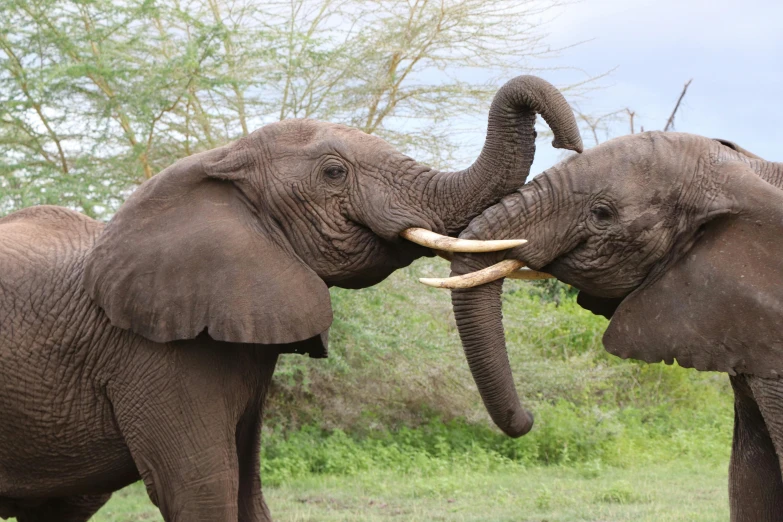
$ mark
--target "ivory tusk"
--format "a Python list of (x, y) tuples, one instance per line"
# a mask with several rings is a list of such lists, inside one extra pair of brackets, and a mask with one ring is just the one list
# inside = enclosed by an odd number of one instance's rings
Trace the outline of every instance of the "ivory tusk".
[(506, 277), (511, 279), (526, 280), (540, 280), (554, 278), (551, 274), (546, 273), (537, 271), (527, 268), (521, 268), (507, 275)]
[[(541, 280), (555, 277), (550, 274), (533, 270), (525, 267), (523, 267), (505, 276), (508, 278), (520, 280)], [(453, 254), (450, 252), (441, 251), (437, 250), (433, 250), (433, 253), (442, 258), (450, 262), (453, 258)]]
[(420, 278), (419, 282), (426, 285), (438, 288), (445, 288), (454, 289), (475, 287), (507, 276), (511, 273), (524, 266), (523, 262), (511, 259), (502, 261), (484, 269), (466, 274), (447, 278)]
[(509, 249), (525, 244), (528, 241), (523, 239), (517, 240), (470, 240), (455, 238), (444, 236), (428, 230), (419, 228), (409, 228), (400, 233), (402, 237), (417, 244), (437, 250), (441, 250), (451, 252), (465, 252), (470, 253), (487, 252), (491, 252)]

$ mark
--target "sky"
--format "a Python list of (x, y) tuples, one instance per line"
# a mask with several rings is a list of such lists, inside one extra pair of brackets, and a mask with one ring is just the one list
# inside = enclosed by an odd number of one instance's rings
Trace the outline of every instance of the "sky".
[[(675, 120), (675, 130), (730, 140), (770, 161), (783, 161), (783, 53), (783, 0), (586, 0), (565, 8), (547, 27), (553, 47), (588, 41), (562, 52), (559, 58), (540, 63), (546, 67), (575, 66), (595, 75), (617, 68), (600, 82), (605, 88), (592, 92), (587, 100), (580, 102), (583, 112), (601, 114), (628, 107), (637, 112), (636, 123), (648, 130), (662, 130), (686, 81), (693, 79)], [(564, 155), (543, 141), (538, 146), (531, 175), (538, 174), (561, 159)], [(538, 74), (558, 86), (584, 79), (584, 73), (572, 71), (545, 71)], [(628, 133), (628, 123), (625, 119), (616, 130), (616, 135)]]

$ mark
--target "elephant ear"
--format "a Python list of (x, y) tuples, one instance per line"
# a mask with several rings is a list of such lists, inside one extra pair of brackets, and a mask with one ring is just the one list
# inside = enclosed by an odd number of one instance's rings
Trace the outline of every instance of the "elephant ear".
[(255, 210), (235, 182), (259, 166), (253, 164), (245, 142), (241, 141), (225, 147), (183, 159), (140, 186), (117, 212), (86, 256), (83, 283), (88, 293), (103, 309), (113, 325), (130, 330), (156, 342), (191, 339), (205, 331), (215, 340), (246, 343), (280, 344), (311, 340), (304, 344), (311, 354), (321, 348), (325, 354), (326, 333), (333, 319), (328, 288), (321, 278), (298, 257), (273, 222)]
[(739, 153), (744, 155), (749, 158), (762, 160), (764, 159), (738, 145), (737, 143), (728, 140), (716, 138), (714, 140), (731, 149)]
[(783, 220), (783, 192), (764, 181), (745, 165), (738, 162), (730, 162), (717, 168), (718, 183), (727, 190), (723, 196), (714, 199), (710, 209), (715, 218), (703, 224), (702, 231), (691, 248), (656, 280), (637, 289), (624, 299), (615, 312), (603, 339), (604, 345), (609, 352), (624, 358), (630, 357), (650, 362), (666, 361), (670, 365), (675, 358), (681, 366), (705, 370), (750, 374), (770, 378), (783, 374)]

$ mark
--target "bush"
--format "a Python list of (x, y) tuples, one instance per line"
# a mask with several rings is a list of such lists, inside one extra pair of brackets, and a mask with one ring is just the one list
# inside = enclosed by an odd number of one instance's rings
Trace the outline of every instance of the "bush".
[(625, 466), (630, 464), (688, 458), (725, 461), (730, 450), (733, 413), (731, 394), (726, 375), (687, 370), (679, 367), (622, 360), (606, 353), (600, 343), (607, 321), (578, 307), (573, 290), (559, 283), (532, 285), (517, 281), (507, 281), (503, 298), (509, 355), (519, 394), (537, 418), (532, 432), (518, 439), (509, 439), (491, 424), (469, 372), (457, 337), (448, 294), (418, 285), (417, 277), (445, 272), (448, 266), (433, 260), (421, 260), (373, 288), (357, 291), (332, 290), (335, 314), (328, 360), (315, 360), (293, 355), (281, 357), (266, 418), (262, 463), (265, 483), (280, 483), (288, 479), (313, 474), (349, 475), (377, 469), (414, 474), (432, 474), (444, 469), (495, 469), (502, 466), (573, 465), (587, 473), (599, 473), (602, 465)]
[(636, 493), (628, 482), (624, 481), (620, 481), (615, 483), (607, 489), (597, 494), (595, 500), (598, 502), (620, 504), (627, 504), (641, 501), (642, 497)]

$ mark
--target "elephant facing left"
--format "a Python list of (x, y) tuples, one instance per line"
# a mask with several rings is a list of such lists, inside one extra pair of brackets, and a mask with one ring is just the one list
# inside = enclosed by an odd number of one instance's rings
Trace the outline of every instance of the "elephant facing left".
[(140, 478), (166, 521), (257, 521), (271, 518), (262, 496), (258, 466), (260, 427), (266, 395), (279, 353), (293, 352), (326, 357), (328, 328), (333, 321), (328, 286), (359, 288), (374, 284), (436, 247), (454, 242), (448, 237), (416, 245), (399, 237), (421, 237), (405, 231), (420, 229), (448, 236), (458, 234), (476, 215), (526, 180), (533, 157), (536, 113), (540, 113), (555, 132), (554, 146), (582, 150), (573, 114), (560, 93), (544, 80), (523, 75), (508, 82), (493, 100), (485, 146), (475, 163), (461, 172), (441, 172), (417, 163), (380, 139), (347, 127), (310, 120), (290, 120), (267, 125), (230, 145), (182, 159), (139, 187), (106, 225), (64, 208), (45, 206), (24, 209), (0, 219), (0, 517), (16, 517), (21, 522), (84, 522), (103, 505), (114, 491)]

